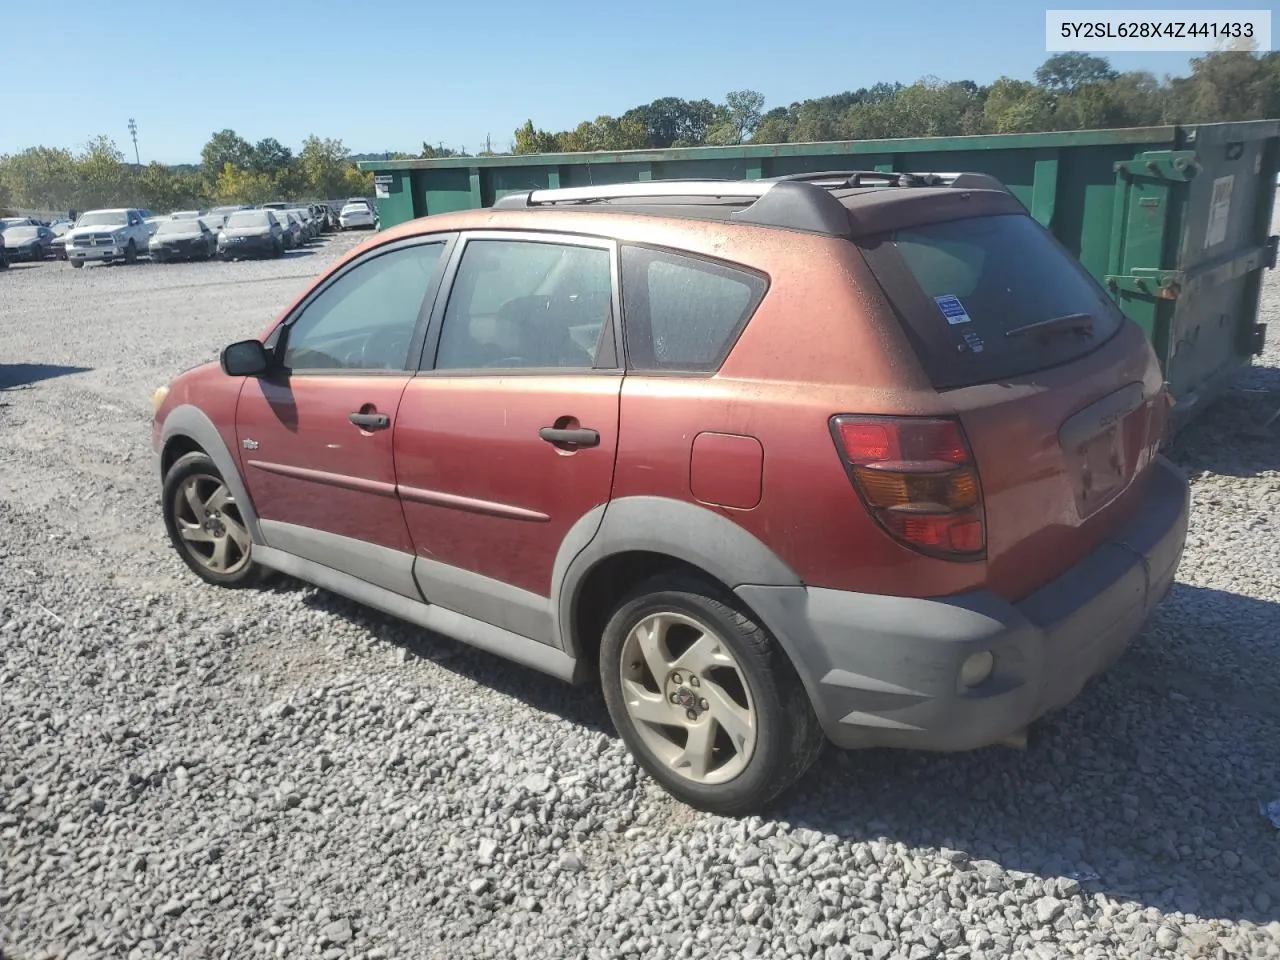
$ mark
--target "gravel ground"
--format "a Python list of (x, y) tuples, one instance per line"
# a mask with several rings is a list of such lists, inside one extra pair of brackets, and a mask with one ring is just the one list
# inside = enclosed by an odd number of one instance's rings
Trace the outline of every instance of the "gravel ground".
[(577, 690), (291, 581), (261, 592), (215, 590), (191, 576), (165, 541), (148, 447), (149, 393), (175, 373), (258, 329), (350, 240), (342, 237), (278, 262), (68, 269), (63, 263), (13, 268), (0, 282), (0, 956), (12, 958), (91, 957), (523, 957), (768, 958), (1280, 956), (1280, 835), (1258, 809), (1280, 791), (1280, 423), (1268, 439), (1249, 434), (1280, 404), (1280, 278), (1270, 276), (1264, 298), (1273, 341), (1258, 367), (1181, 439), (1175, 456), (1194, 474), (1192, 535), (1176, 589), (1120, 664), (1047, 725), (1025, 755), (1001, 747), (957, 757), (878, 751), (827, 757), (774, 816), (733, 820), (697, 814), (667, 798), (627, 757), (594, 690)]

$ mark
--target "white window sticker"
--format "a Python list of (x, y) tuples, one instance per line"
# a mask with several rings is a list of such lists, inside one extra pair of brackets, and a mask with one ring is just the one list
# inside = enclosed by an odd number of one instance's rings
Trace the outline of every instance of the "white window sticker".
[(1214, 180), (1204, 247), (1209, 248), (1226, 240), (1234, 178), (1233, 174)]
[(949, 325), (968, 324), (971, 320), (959, 298), (952, 295), (935, 296), (935, 302), (946, 319)]

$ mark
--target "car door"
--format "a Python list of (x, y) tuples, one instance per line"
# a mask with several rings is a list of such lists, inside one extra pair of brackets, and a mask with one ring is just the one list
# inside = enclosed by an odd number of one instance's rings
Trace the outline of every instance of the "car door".
[(437, 299), (422, 370), (404, 392), (394, 442), (400, 495), (416, 554), (415, 577), (427, 601), (543, 642), (552, 642), (549, 595), (556, 556), (570, 528), (609, 500), (613, 477), (622, 371), (617, 357), (616, 253), (610, 241), (545, 234), (486, 233), (465, 234), (449, 268), (448, 296)]
[(376, 248), (335, 273), (293, 310), (269, 341), (279, 371), (247, 382), (240, 395), (236, 420), (244, 476), (268, 545), (331, 567), (415, 599), (419, 598), (411, 576), (413, 549), (397, 495), (392, 442), (402, 395), (420, 356), (432, 300), (439, 283), (449, 238), (437, 235)]

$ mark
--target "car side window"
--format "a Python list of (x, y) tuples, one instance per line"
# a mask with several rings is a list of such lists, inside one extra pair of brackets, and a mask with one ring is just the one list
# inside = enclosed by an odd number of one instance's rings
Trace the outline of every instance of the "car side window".
[(435, 242), (400, 248), (363, 261), (339, 277), (307, 304), (289, 327), (284, 340), (283, 366), (293, 372), (312, 370), (407, 370), (409, 349), (423, 304), (440, 264), (444, 242)]
[(595, 364), (602, 339), (612, 335), (611, 257), (608, 248), (517, 240), (478, 239), (467, 243), (452, 286), (444, 317), (435, 369), (528, 368), (591, 369)]
[(768, 282), (761, 276), (747, 270), (696, 257), (624, 244), (620, 253), (624, 326), (628, 364), (634, 370), (656, 372), (710, 372), (718, 369), (763, 296)]

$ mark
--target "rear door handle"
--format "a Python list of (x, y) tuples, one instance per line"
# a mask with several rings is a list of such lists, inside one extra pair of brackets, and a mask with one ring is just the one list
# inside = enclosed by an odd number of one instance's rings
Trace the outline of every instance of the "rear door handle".
[(390, 418), (388, 414), (352, 412), (348, 416), (349, 421), (354, 425), (368, 430), (385, 429), (390, 425)]
[(585, 428), (566, 428), (542, 427), (539, 431), (540, 438), (556, 446), (563, 446), (572, 445), (578, 448), (597, 447), (600, 442), (600, 436), (597, 430)]

